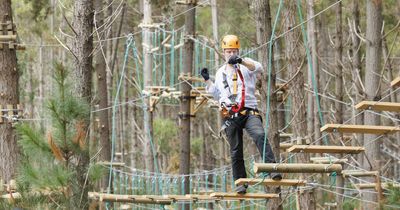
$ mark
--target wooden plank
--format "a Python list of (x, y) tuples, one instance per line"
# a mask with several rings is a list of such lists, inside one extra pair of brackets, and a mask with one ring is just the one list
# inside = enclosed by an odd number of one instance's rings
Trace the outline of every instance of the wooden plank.
[(273, 198), (277, 198), (280, 196), (277, 194), (257, 193), (250, 193), (242, 194), (234, 193), (220, 192), (216, 192), (211, 194), (210, 193), (210, 197), (216, 197), (234, 199), (244, 200), (247, 199), (266, 199)]
[(387, 102), (369, 101), (362, 101), (356, 105), (355, 108), (360, 110), (364, 110), (368, 109), (378, 111), (385, 111), (400, 112), (400, 103), (391, 102)]
[(335, 172), (340, 173), (342, 170), (342, 166), (339, 164), (315, 164), (295, 163), (255, 163), (254, 166), (254, 173), (269, 172), (291, 173), (326, 173)]
[(184, 195), (164, 195), (163, 198), (167, 199), (171, 199), (174, 201), (172, 202), (183, 201), (191, 201), (192, 199)]
[(391, 86), (392, 87), (396, 87), (400, 85), (400, 76), (396, 77), (393, 81), (392, 80), (390, 84)]
[(346, 177), (352, 176), (355, 177), (359, 177), (374, 176), (378, 175), (378, 171), (371, 171), (355, 170), (343, 170), (342, 173), (343, 176)]
[(364, 133), (381, 135), (384, 134), (389, 134), (400, 131), (400, 127), (390, 126), (384, 126), (364, 125), (357, 125), (337, 124), (327, 124), (321, 128), (321, 132), (330, 132), (351, 133)]
[(15, 41), (17, 37), (16, 35), (0, 35), (0, 41), (2, 42)]
[(245, 178), (241, 178), (235, 181), (235, 185), (244, 184), (253, 185), (260, 184), (260, 183), (266, 186), (303, 186), (307, 183), (306, 180), (285, 179), (278, 181), (271, 179), (263, 179)]
[(217, 198), (213, 197), (212, 197), (209, 195), (205, 195), (191, 194), (187, 194), (184, 196), (191, 198), (193, 200), (218, 200)]
[[(363, 183), (361, 184), (355, 184), (355, 187), (359, 189), (365, 189), (376, 188), (376, 183)], [(381, 183), (381, 187), (385, 189), (388, 189), (390, 184), (388, 183)], [(400, 188), (400, 184), (398, 183), (391, 183), (391, 185), (395, 188)]]
[(288, 133), (280, 133), (279, 136), (281, 138), (291, 138), (293, 135), (294, 134)]
[(115, 202), (137, 203), (148, 204), (150, 204), (170, 205), (173, 201), (172, 199), (168, 199), (161, 196), (156, 196), (158, 197), (152, 196), (151, 198), (149, 197), (135, 195), (131, 195), (111, 194), (92, 192), (89, 192), (88, 195), (89, 195), (89, 199), (102, 201)]
[(311, 157), (310, 160), (311, 162), (321, 164), (333, 164), (331, 163), (338, 164), (343, 164), (348, 162), (348, 159), (344, 158), (343, 159), (339, 159), (335, 157)]
[(288, 151), (286, 152), (297, 153), (330, 153), (349, 154), (357, 154), (366, 150), (365, 149), (364, 147), (348, 146), (340, 146), (320, 145), (294, 145), (286, 150)]

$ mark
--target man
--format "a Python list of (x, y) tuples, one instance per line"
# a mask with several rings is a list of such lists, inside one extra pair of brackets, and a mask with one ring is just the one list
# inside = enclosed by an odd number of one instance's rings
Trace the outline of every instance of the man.
[[(223, 38), (222, 43), (223, 54), (227, 63), (222, 66), (216, 73), (215, 85), (220, 94), (219, 97), (219, 103), (222, 108), (222, 113), (226, 127), (225, 129), (230, 145), (231, 158), (232, 162), (233, 176), (234, 180), (241, 178), (246, 178), (245, 166), (243, 156), (243, 129), (246, 130), (255, 143), (262, 157), (265, 157), (265, 162), (269, 163), (276, 162), (270, 144), (266, 141), (265, 148), (265, 153), (263, 155), (265, 134), (259, 111), (257, 109), (257, 100), (255, 95), (257, 76), (262, 70), (262, 64), (249, 58), (242, 58), (238, 57), (240, 45), (238, 37), (234, 35), (228, 35)], [(246, 193), (247, 185), (238, 185), (235, 190), (238, 193), (242, 194)], [(278, 173), (270, 173), (271, 178), (275, 180), (282, 180), (282, 175)]]

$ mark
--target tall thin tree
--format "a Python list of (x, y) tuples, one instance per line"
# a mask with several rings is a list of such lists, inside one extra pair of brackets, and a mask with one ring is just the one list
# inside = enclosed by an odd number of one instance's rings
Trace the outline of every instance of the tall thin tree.
[[(302, 69), (300, 48), (298, 40), (301, 37), (298, 29), (294, 29), (296, 17), (296, 1), (285, 0), (285, 7), (284, 16), (285, 18), (284, 25), (286, 29), (293, 29), (285, 37), (285, 42), (286, 48), (285, 55), (287, 62), (287, 67), (289, 74), (289, 78), (292, 80), (289, 86), (289, 92), (292, 102), (296, 106), (291, 106), (292, 127), (293, 133), (293, 138), (298, 139), (305, 139), (307, 135), (306, 112), (306, 108), (304, 88), (304, 75)], [(314, 210), (316, 206), (314, 195), (312, 190), (304, 190), (299, 196), (299, 201), (300, 209), (307, 209)], [(297, 154), (297, 161), (305, 163), (309, 161), (309, 156), (305, 154)], [(306, 175), (301, 173), (300, 177), (306, 180)]]
[[(191, 84), (185, 83), (185, 82), (180, 85), (182, 96), (181, 94), (180, 115), (180, 130), (181, 128), (180, 137), (181, 141), (180, 150), (180, 166), (179, 170), (180, 174), (190, 174), (190, 130), (191, 126), (190, 111), (190, 100)], [(193, 59), (194, 43), (192, 39), (185, 39), (184, 47), (183, 68), (183, 73), (190, 75), (192, 71), (193, 67)], [(185, 21), (185, 26), (186, 36), (195, 36), (195, 16), (196, 8), (195, 10), (196, 3), (191, 2), (187, 4), (186, 8)], [(182, 194), (185, 194), (189, 193), (189, 179), (186, 175), (184, 182), (184, 185)], [(185, 205), (184, 208), (189, 210), (189, 205)]]
[[(75, 92), (89, 104), (91, 104), (92, 96), (92, 75), (93, 69), (92, 64), (93, 38), (92, 34), (93, 30), (93, 22), (94, 8), (93, 1), (89, 0), (76, 0), (74, 4), (74, 11), (73, 22), (72, 24), (75, 34), (72, 44), (72, 52), (74, 56), (74, 66)], [(86, 209), (88, 205), (88, 187), (87, 178), (88, 168), (90, 160), (88, 147), (89, 125), (89, 117), (84, 123), (84, 128), (87, 132), (85, 143), (87, 149), (82, 152), (78, 161), (79, 161), (77, 169), (77, 179), (81, 187), (77, 189), (73, 189), (74, 193), (82, 195), (80, 204), (77, 208), (82, 209)]]
[[(270, 143), (276, 159), (279, 162), (280, 153), (279, 146), (280, 141), (278, 127), (277, 97), (276, 90), (276, 72), (273, 63), (273, 59), (269, 60), (269, 53), (273, 54), (273, 50), (269, 51), (269, 45), (273, 45), (274, 41), (265, 46), (265, 43), (269, 42), (272, 35), (271, 12), (269, 0), (256, 0), (252, 2), (252, 8), (255, 15), (257, 38), (257, 46), (263, 46), (258, 51), (258, 58), (262, 63), (264, 70), (261, 76), (261, 109), (264, 114), (269, 111), (268, 128), (267, 139)], [(281, 200), (280, 198), (278, 199), (274, 199), (268, 202), (267, 209), (282, 209)], [(280, 187), (274, 187), (272, 190), (276, 193), (280, 193)], [(269, 102), (269, 109), (268, 111), (266, 106)], [(269, 77), (270, 76), (270, 82), (268, 85)], [(268, 75), (269, 71), (270, 75)]]
[[(16, 49), (9, 49), (9, 46), (5, 44), (0, 44), (3, 46), (0, 50), (0, 105), (7, 107), (6, 105), (15, 105), (19, 103), (19, 98), (18, 85), (19, 75), (17, 67)], [(11, 117), (10, 115), (7, 121), (1, 113), (1, 117), (4, 122), (0, 124), (0, 177), (7, 181), (13, 178), (16, 172), (19, 150), (17, 146), (14, 129), (11, 123)], [(11, 5), (11, 0), (0, 0), (0, 22), (5, 23), (10, 20), (10, 26), (13, 26), (12, 10)], [(0, 34), (7, 34), (6, 27), (0, 26)]]
[[(381, 98), (381, 94), (379, 84), (381, 71), (382, 41), (381, 33), (383, 21), (382, 14), (382, 0), (367, 0), (366, 5), (366, 12), (367, 16), (366, 23), (366, 63), (365, 82), (366, 100), (379, 101)], [(365, 170), (380, 170), (380, 165), (381, 157), (379, 154), (379, 142), (375, 140), (380, 137), (376, 136), (378, 135), (366, 134), (364, 136), (364, 141), (365, 153), (363, 165)], [(368, 112), (364, 113), (364, 124), (369, 125), (380, 125), (380, 118), (378, 115)], [(363, 193), (363, 198), (369, 201), (377, 202), (377, 197), (376, 193), (367, 193)], [(378, 207), (373, 203), (367, 202), (363, 202), (363, 209), (374, 209)]]

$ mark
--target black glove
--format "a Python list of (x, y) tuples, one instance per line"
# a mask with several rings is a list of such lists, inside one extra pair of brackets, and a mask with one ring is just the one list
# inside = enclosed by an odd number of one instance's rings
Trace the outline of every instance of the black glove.
[(233, 65), (235, 64), (242, 63), (243, 59), (236, 55), (233, 55), (229, 58), (228, 63), (229, 64)]
[(208, 69), (207, 68), (203, 68), (202, 70), (201, 68), (201, 73), (200, 73), (202, 77), (203, 77), (205, 81), (209, 80), (210, 76), (209, 75)]

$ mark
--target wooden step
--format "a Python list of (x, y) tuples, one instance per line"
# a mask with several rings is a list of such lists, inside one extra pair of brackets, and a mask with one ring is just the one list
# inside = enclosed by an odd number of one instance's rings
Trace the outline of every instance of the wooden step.
[(210, 197), (224, 198), (229, 199), (236, 199), (240, 200), (251, 199), (264, 199), (277, 198), (280, 196), (277, 194), (257, 193), (249, 193), (243, 194), (224, 192), (215, 192), (210, 195)]
[(390, 84), (391, 86), (392, 87), (396, 87), (400, 85), (400, 76), (398, 77), (396, 77), (393, 81), (392, 80)]
[(321, 128), (321, 132), (331, 132), (352, 133), (365, 133), (381, 135), (384, 134), (389, 134), (400, 131), (400, 127), (390, 126), (384, 126), (364, 125), (357, 125), (337, 124), (326, 124)]
[[(365, 189), (376, 188), (376, 183), (363, 183), (361, 184), (355, 184), (355, 187), (359, 189)], [(389, 187), (389, 183), (381, 183), (381, 187), (385, 189), (388, 189)], [(400, 184), (396, 183), (392, 183), (391, 185), (396, 188), (400, 188)]]
[(379, 111), (387, 111), (396, 112), (400, 112), (400, 103), (388, 102), (369, 101), (362, 101), (355, 106), (356, 109), (363, 110), (367, 110), (367, 109)]
[(155, 196), (147, 197), (140, 195), (131, 195), (111, 194), (93, 192), (89, 192), (89, 198), (93, 200), (105, 201), (112, 202), (119, 202), (134, 203), (151, 204), (170, 205), (173, 201), (172, 199), (168, 199), (161, 196)]
[(275, 163), (255, 163), (254, 166), (254, 173), (269, 172), (291, 173), (326, 173), (335, 172), (340, 173), (342, 170), (342, 166), (339, 164), (316, 164), (294, 163), (279, 163), (281, 164)]
[(366, 150), (365, 149), (364, 147), (346, 146), (337, 146), (317, 145), (294, 145), (286, 150), (288, 151), (286, 152), (295, 153), (331, 153), (350, 154), (357, 154)]
[(359, 177), (374, 176), (378, 175), (378, 171), (371, 171), (355, 170), (343, 170), (342, 173), (343, 176), (346, 177), (352, 176), (355, 177)]
[(283, 179), (279, 181), (276, 181), (272, 179), (266, 179), (256, 178), (258, 179), (252, 178), (241, 178), (235, 181), (235, 185), (243, 184), (254, 185), (262, 183), (263, 185), (268, 186), (304, 186), (307, 182), (304, 180), (287, 179)]
[(321, 164), (329, 164), (333, 163), (338, 164), (343, 164), (348, 162), (348, 159), (344, 158), (343, 159), (339, 159), (335, 157), (312, 157), (310, 158), (311, 162)]

